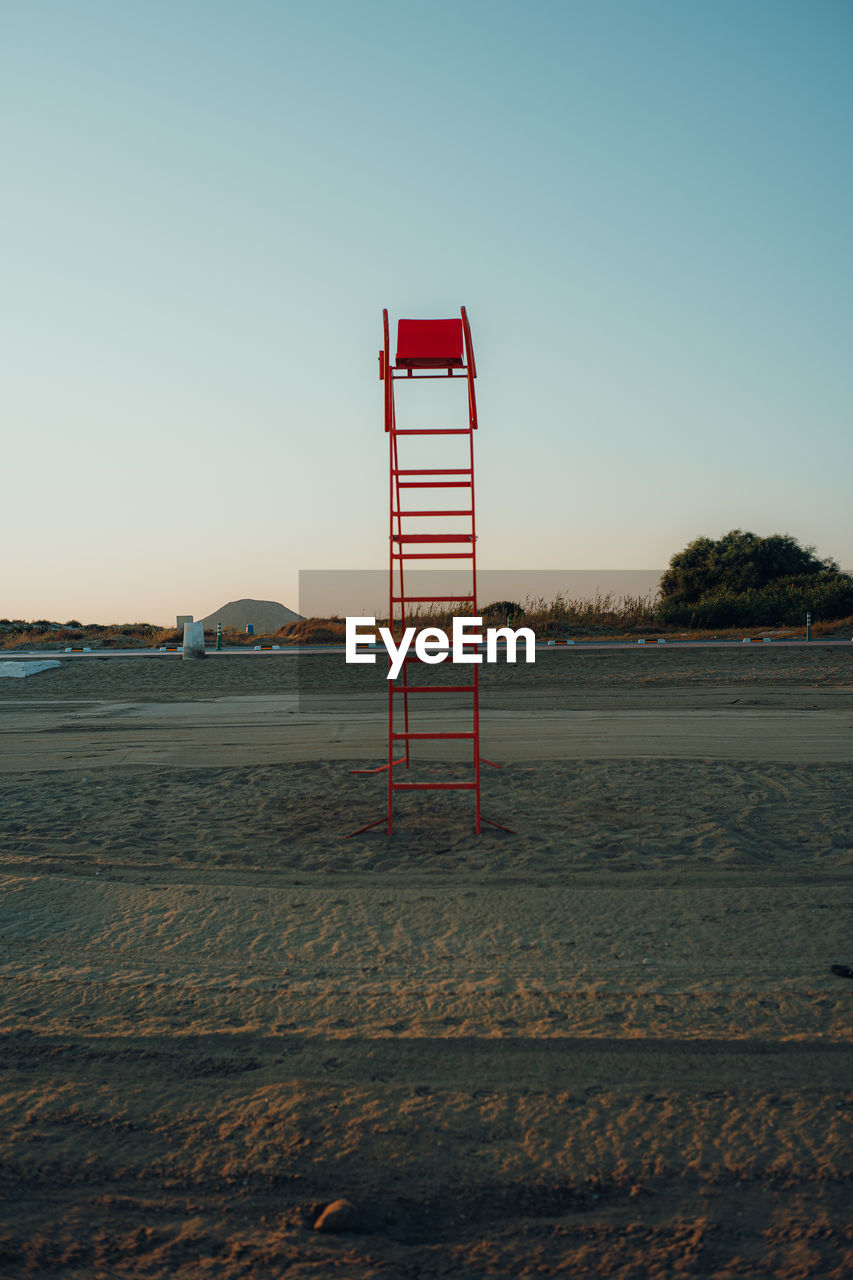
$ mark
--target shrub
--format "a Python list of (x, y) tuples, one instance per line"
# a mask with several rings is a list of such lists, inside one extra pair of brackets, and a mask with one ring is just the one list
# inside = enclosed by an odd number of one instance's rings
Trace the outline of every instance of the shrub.
[(831, 559), (819, 560), (811, 547), (802, 548), (788, 533), (761, 537), (751, 532), (732, 530), (717, 541), (701, 536), (672, 557), (660, 584), (660, 598), (684, 604), (691, 603), (720, 592), (739, 594), (765, 588), (775, 582), (840, 573), (838, 565)]
[(803, 626), (807, 612), (815, 621), (841, 618), (853, 611), (853, 578), (845, 574), (828, 572), (773, 582), (761, 588), (744, 591), (718, 590), (695, 601), (661, 600), (656, 612), (661, 625), (703, 629), (742, 626)]
[(519, 603), (512, 601), (501, 601), (488, 604), (481, 609), (480, 613), (485, 622), (491, 625), (496, 622), (503, 623), (513, 623), (523, 614), (523, 608)]

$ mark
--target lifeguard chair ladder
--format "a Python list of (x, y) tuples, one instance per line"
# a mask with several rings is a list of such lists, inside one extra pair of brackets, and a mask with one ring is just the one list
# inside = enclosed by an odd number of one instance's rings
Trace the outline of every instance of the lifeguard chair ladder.
[[(410, 620), (409, 608), (434, 605), (463, 606), (466, 614), (477, 615), (476, 541), (473, 433), (478, 427), (475, 388), (476, 369), (467, 312), (462, 306), (459, 319), (399, 320), (395, 363), (391, 362), (388, 311), (383, 309), (383, 346), (379, 354), (379, 373), (384, 385), (384, 425), (389, 437), (389, 627), (398, 642)], [(502, 830), (512, 830), (481, 815), (481, 764), (492, 764), (480, 756), (479, 697), (479, 665), (465, 666), (466, 683), (437, 684), (409, 683), (408, 668), (421, 659), (409, 653), (396, 680), (388, 679), (388, 730), (387, 763), (374, 770), (355, 770), (366, 773), (387, 772), (387, 814), (351, 834), (355, 835), (386, 822), (388, 835), (393, 832), (393, 804), (396, 791), (473, 791), (476, 831), (480, 835), (483, 821)], [(464, 378), (467, 384), (467, 425), (460, 427), (400, 427), (397, 423), (395, 384), (396, 380)], [(424, 740), (463, 740), (471, 742), (473, 771), (470, 779), (442, 781), (402, 781), (394, 771), (411, 766), (411, 743)], [(415, 713), (409, 699), (428, 699), (432, 707), (441, 694), (471, 694), (472, 727), (463, 731), (419, 731), (412, 728)], [(471, 570), (462, 594), (410, 595), (406, 589), (406, 565), (413, 561), (451, 564)], [(429, 436), (463, 437), (464, 466), (405, 466), (403, 439)], [(412, 531), (411, 522), (454, 517), (458, 527), (452, 532)], [(433, 507), (427, 499), (411, 508), (412, 491), (454, 491), (440, 506)], [(458, 505), (448, 505), (458, 493)]]

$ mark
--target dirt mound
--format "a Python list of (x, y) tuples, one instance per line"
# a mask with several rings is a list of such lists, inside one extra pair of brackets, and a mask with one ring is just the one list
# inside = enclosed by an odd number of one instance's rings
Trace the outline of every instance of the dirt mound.
[(273, 633), (288, 623), (303, 620), (300, 615), (278, 602), (249, 599), (241, 599), (226, 604), (201, 620), (205, 629), (214, 629), (218, 623), (222, 624), (223, 630), (245, 631), (248, 624), (252, 624), (256, 635)]

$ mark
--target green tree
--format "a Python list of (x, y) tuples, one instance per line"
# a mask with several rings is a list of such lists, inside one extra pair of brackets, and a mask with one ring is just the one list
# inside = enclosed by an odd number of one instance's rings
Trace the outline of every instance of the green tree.
[(751, 532), (732, 530), (717, 541), (701, 536), (673, 556), (660, 584), (660, 593), (663, 600), (683, 604), (694, 603), (712, 594), (723, 591), (734, 594), (762, 589), (781, 580), (801, 579), (819, 575), (837, 575), (841, 572), (835, 560), (817, 558), (812, 547), (803, 547), (789, 534), (776, 534), (763, 538)]
[(766, 538), (735, 529), (718, 540), (698, 538), (673, 557), (662, 579), (656, 613), (659, 624), (702, 628), (747, 625), (797, 625), (809, 611), (815, 619), (840, 619), (853, 614), (853, 576), (842, 572), (834, 560), (817, 558), (812, 547), (802, 548), (792, 536), (776, 534)]

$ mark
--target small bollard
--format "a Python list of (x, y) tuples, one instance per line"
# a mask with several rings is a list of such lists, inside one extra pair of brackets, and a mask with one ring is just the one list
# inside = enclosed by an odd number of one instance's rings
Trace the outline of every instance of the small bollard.
[(216, 646), (216, 650), (221, 652), (222, 646), (222, 626), (221, 622), (217, 622)]
[(809, 612), (806, 616), (806, 642), (811, 641), (811, 613)]

